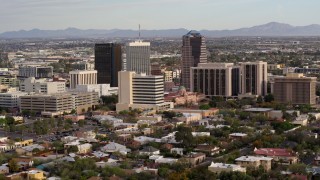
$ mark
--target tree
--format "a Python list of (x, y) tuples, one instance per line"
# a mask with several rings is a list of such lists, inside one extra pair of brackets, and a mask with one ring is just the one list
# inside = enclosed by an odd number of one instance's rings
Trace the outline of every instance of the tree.
[(183, 146), (187, 148), (193, 145), (194, 143), (194, 138), (192, 134), (192, 129), (190, 127), (186, 127), (186, 126), (181, 125), (177, 127), (177, 131), (175, 135), (175, 137), (176, 141), (181, 142)]
[(217, 107), (217, 106), (219, 102), (223, 102), (224, 100), (225, 99), (221, 96), (214, 96), (213, 98), (212, 96), (212, 101), (209, 102), (209, 105), (212, 107)]
[(253, 180), (253, 178), (249, 176), (244, 173), (235, 171), (236, 172), (223, 172), (225, 171), (221, 172), (218, 179), (223, 180)]
[(163, 113), (164, 117), (169, 119), (173, 119), (173, 117), (176, 117), (177, 113), (173, 111), (164, 111)]
[(38, 148), (34, 148), (32, 151), (33, 154), (36, 154), (40, 152), (40, 149)]
[(257, 103), (259, 104), (263, 103), (263, 100), (262, 96), (259, 96), (257, 99)]
[(307, 166), (304, 164), (299, 163), (297, 164), (292, 164), (288, 167), (289, 171), (290, 171), (295, 174), (302, 174), (306, 175), (307, 174), (306, 169)]
[(79, 127), (83, 127), (85, 125), (85, 121), (83, 120), (79, 120), (78, 123)]
[(270, 102), (274, 101), (274, 97), (273, 94), (267, 94), (264, 98), (265, 103), (266, 102)]
[(200, 105), (199, 108), (199, 109), (203, 110), (207, 110), (210, 109), (210, 105), (206, 104), (202, 104), (204, 105)]
[(8, 164), (10, 172), (18, 172), (19, 170), (19, 166), (17, 162), (15, 161), (17, 160), (12, 159), (8, 162), (10, 163)]
[(30, 116), (30, 111), (28, 110), (22, 110), (22, 114), (25, 116)]
[(79, 150), (77, 146), (70, 146), (67, 150), (68, 153), (77, 153)]
[(76, 114), (76, 110), (74, 109), (72, 109), (70, 113), (72, 114)]

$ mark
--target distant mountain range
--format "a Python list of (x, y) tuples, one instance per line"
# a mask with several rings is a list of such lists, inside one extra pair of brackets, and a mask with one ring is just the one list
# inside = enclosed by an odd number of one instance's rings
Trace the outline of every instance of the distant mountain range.
[[(232, 30), (200, 30), (199, 32), (203, 35), (207, 37), (219, 37), (242, 36), (320, 36), (320, 25), (314, 24), (306, 26), (293, 26), (288, 24), (273, 22), (261, 25), (248, 28), (243, 28)], [(16, 31), (5, 32), (0, 34), (0, 38), (95, 38), (102, 37), (109, 38), (122, 37), (126, 37), (130, 38), (137, 37), (139, 31), (135, 30), (113, 29), (109, 30), (105, 30), (91, 29), (83, 30), (75, 28), (68, 28), (64, 30), (47, 30), (33, 29), (28, 31), (24, 30)], [(151, 30), (141, 30), (142, 37), (150, 38), (153, 37), (180, 37), (188, 32), (189, 30), (182, 28), (178, 29)]]

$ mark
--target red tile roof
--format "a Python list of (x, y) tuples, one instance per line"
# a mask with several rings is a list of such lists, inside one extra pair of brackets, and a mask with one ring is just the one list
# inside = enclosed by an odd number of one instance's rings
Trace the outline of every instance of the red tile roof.
[(289, 157), (296, 156), (294, 152), (290, 150), (286, 149), (278, 148), (261, 148), (259, 149), (255, 149), (254, 152), (256, 155), (273, 156), (277, 156), (281, 157), (281, 156), (285, 157)]

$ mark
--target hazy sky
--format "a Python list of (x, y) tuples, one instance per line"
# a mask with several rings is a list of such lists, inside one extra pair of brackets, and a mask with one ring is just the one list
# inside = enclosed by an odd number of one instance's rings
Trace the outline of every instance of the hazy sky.
[(154, 29), (183, 28), (200, 30), (203, 29), (232, 29), (262, 24), (273, 21), (287, 23), (294, 25), (320, 24), (320, 0), (0, 0), (0, 32), (23, 29), (28, 30), (35, 28), (44, 29), (64, 29), (70, 27), (74, 27), (84, 29), (111, 29), (115, 28), (128, 29), (137, 29), (140, 22), (142, 29)]

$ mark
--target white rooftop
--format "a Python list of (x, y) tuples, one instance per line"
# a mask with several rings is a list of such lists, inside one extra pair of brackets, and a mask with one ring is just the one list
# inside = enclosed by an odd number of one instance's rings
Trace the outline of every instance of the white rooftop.
[(237, 161), (245, 161), (249, 162), (262, 161), (270, 161), (274, 158), (267, 157), (263, 157), (251, 156), (242, 156), (236, 159), (234, 160)]

